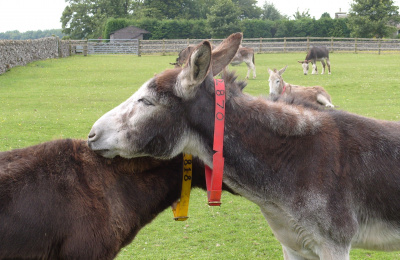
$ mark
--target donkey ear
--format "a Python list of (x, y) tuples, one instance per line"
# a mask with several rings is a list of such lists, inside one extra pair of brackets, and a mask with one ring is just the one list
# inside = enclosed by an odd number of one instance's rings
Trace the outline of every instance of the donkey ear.
[(280, 72), (278, 72), (280, 76), (283, 74), (288, 66), (287, 64), (285, 67), (280, 70), (278, 71)]
[(211, 45), (208, 41), (204, 41), (196, 46), (190, 55), (189, 59), (186, 66), (185, 66), (180, 74), (180, 81), (181, 83), (179, 89), (176, 89), (179, 96), (183, 97), (191, 97), (195, 93), (196, 89), (195, 87), (201, 84), (209, 73), (211, 62)]
[(212, 55), (212, 68), (213, 76), (215, 76), (219, 74), (226, 66), (228, 66), (236, 54), (241, 44), (242, 38), (243, 37), (242, 33), (234, 33), (224, 40), (213, 50)]
[(268, 72), (270, 75), (274, 72), (272, 70), (268, 68)]

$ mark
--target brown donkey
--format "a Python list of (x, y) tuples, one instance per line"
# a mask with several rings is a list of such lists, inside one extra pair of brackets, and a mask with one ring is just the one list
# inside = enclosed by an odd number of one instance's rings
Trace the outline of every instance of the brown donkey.
[[(223, 152), (225, 159), (224, 183), (259, 206), (277, 238), (282, 244), (285, 259), (315, 259), (348, 260), (351, 248), (366, 248), (370, 250), (400, 250), (400, 124), (396, 122), (381, 121), (335, 110), (314, 110), (303, 107), (273, 102), (242, 93), (244, 82), (237, 82), (234, 74), (224, 73), (223, 79), (226, 85), (226, 103), (217, 104), (226, 107), (224, 146)], [(217, 75), (232, 59), (240, 45), (242, 34), (234, 34), (228, 38), (213, 52), (208, 41), (203, 42), (192, 52), (187, 67), (164, 71), (148, 81), (126, 101), (101, 117), (93, 126), (88, 138), (89, 146), (95, 151), (105, 157), (123, 156), (128, 158), (149, 155), (159, 158), (171, 158), (182, 152), (196, 154), (208, 165), (212, 167), (215, 100), (213, 75)]]
[[(153, 220), (159, 213), (173, 204), (180, 196), (182, 177), (182, 155), (167, 161), (146, 157), (128, 160), (123, 158), (107, 159), (96, 154), (90, 150), (84, 141), (67, 139), (48, 142), (35, 146), (0, 153), (0, 259), (79, 259), (86, 260), (113, 259), (122, 247), (130, 243), (141, 228)], [(204, 165), (197, 159), (193, 159), (192, 186), (205, 188)]]
[(306, 101), (307, 102), (328, 107), (335, 107), (332, 103), (331, 98), (327, 91), (321, 86), (307, 87), (289, 84), (283, 80), (282, 75), (286, 71), (287, 66), (278, 71), (276, 69), (272, 70), (268, 69), (269, 75), (270, 75), (269, 80), (270, 95), (274, 95), (293, 96), (293, 98)]

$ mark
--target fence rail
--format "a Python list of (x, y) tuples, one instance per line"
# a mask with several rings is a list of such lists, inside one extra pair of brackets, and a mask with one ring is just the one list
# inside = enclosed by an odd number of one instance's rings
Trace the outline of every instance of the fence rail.
[(119, 39), (105, 40), (93, 39), (89, 39), (87, 43), (87, 49), (89, 54), (134, 54), (139, 55), (139, 39)]
[[(324, 45), (328, 47), (331, 52), (352, 52), (356, 53), (361, 52), (375, 52), (379, 54), (381, 51), (390, 52), (400, 52), (400, 40), (396, 39), (376, 39), (354, 38), (313, 37), (287, 37), (283, 38), (259, 38), (243, 39), (242, 44), (243, 46), (252, 48), (258, 53), (289, 52), (306, 52), (312, 45)], [(162, 54), (178, 52), (192, 44), (197, 44), (203, 40), (197, 39), (167, 39), (163, 40), (140, 40), (139, 45), (140, 50), (139, 53), (144, 54), (149, 54), (158, 53)], [(210, 39), (210, 42), (214, 45), (218, 45), (223, 39)]]

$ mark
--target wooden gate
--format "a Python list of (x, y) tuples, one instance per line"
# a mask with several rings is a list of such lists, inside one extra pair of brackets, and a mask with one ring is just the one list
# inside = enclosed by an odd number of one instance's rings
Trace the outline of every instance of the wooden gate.
[(139, 40), (137, 39), (88, 39), (88, 54), (134, 54), (139, 55)]

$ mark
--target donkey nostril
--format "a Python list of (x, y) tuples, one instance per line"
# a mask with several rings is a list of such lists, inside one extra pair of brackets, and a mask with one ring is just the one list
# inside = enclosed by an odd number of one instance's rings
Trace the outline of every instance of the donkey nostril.
[(90, 131), (90, 132), (88, 136), (88, 142), (94, 142), (99, 138), (99, 134), (98, 136), (95, 131)]

